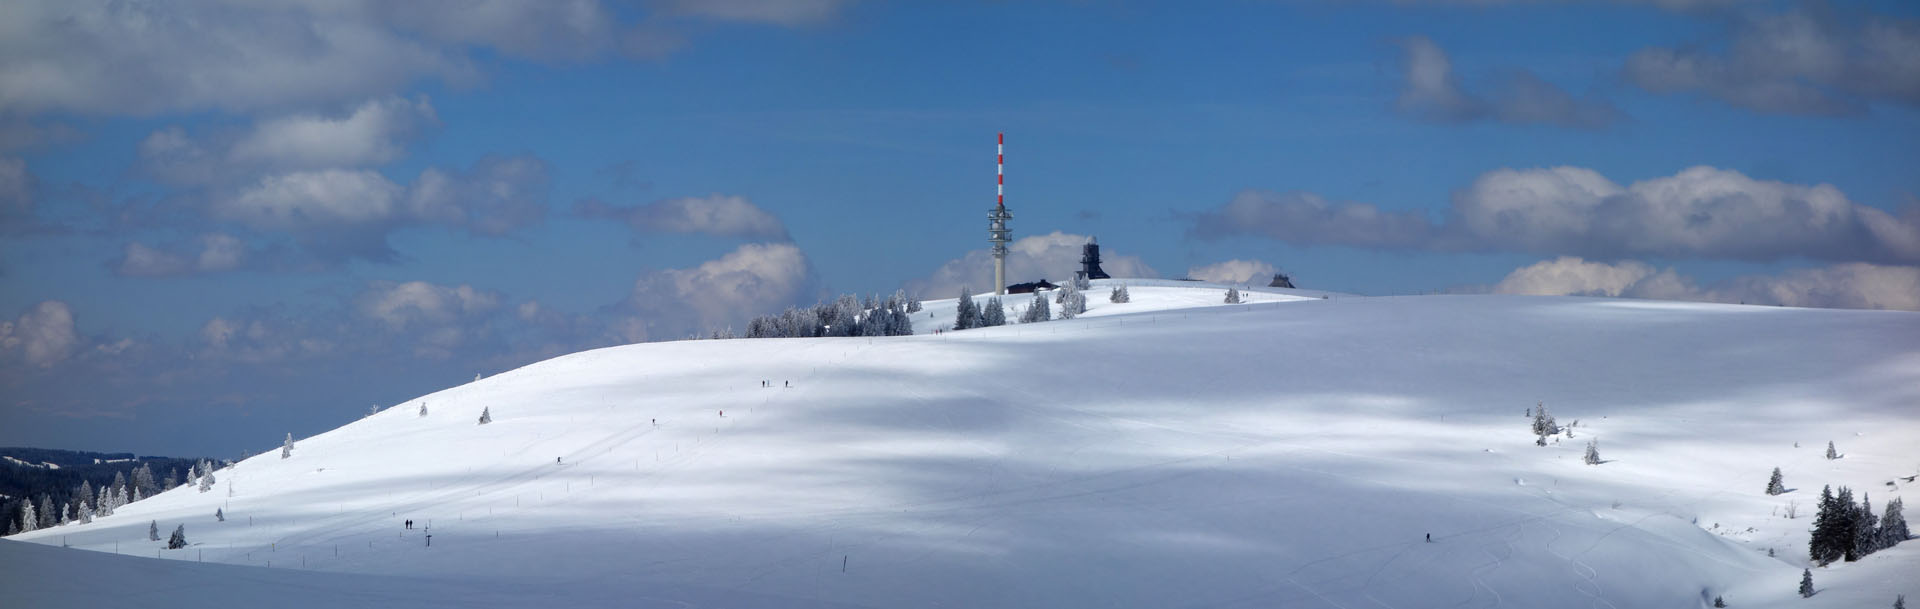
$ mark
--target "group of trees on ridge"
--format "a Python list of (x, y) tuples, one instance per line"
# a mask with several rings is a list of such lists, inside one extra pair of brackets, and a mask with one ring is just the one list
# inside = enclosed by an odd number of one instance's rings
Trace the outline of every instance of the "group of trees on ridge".
[[(756, 317), (749, 322), (745, 338), (784, 338), (840, 336), (896, 336), (911, 335), (913, 331), (909, 315), (922, 310), (921, 301), (906, 296), (904, 291), (897, 291), (882, 301), (876, 294), (863, 301), (853, 294), (844, 294), (830, 302), (823, 302), (811, 307), (790, 307), (781, 314)], [(715, 338), (731, 337), (716, 333)]]
[[(6, 535), (78, 521), (88, 521), (92, 516), (109, 514), (116, 508), (187, 483), (195, 483), (194, 470), (210, 460), (163, 457), (138, 457), (129, 453), (101, 453), (18, 447), (0, 448), (0, 454), (13, 459), (0, 464), (0, 519), (6, 521), (0, 528)], [(33, 514), (30, 525), (24, 515), (29, 509)]]

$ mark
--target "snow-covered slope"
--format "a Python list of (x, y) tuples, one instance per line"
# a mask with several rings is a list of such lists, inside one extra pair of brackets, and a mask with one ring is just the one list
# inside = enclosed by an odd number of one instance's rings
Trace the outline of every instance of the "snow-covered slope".
[[(1217, 285), (1135, 285), (1132, 304), (1111, 304), (1098, 281), (1082, 319), (935, 334), (954, 302), (928, 302), (913, 337), (702, 341), (635, 345), (572, 354), (412, 400), (316, 437), (301, 439), (288, 460), (273, 450), (223, 471), (213, 492), (177, 489), (94, 521), (14, 538), (99, 551), (320, 572), (422, 578), (481, 598), (545, 593), (590, 606), (677, 600), (703, 606), (1291, 607), (1698, 606), (1721, 594), (1735, 607), (1884, 605), (1900, 592), (1920, 598), (1918, 542), (1814, 573), (1821, 595), (1795, 598), (1814, 501), (1824, 483), (1870, 492), (1877, 513), (1920, 467), (1920, 314), (1488, 295), (1364, 298), (1255, 288), (1244, 305), (1222, 305)], [(1575, 437), (1536, 448), (1525, 412), (1543, 401)], [(163, 533), (184, 522), (191, 550), (164, 551), (146, 535), (156, 519)], [(51, 584), (3, 575), (1, 601)], [(1794, 491), (1775, 497), (1760, 492), (1777, 465)], [(228, 579), (173, 562), (181, 581)], [(416, 596), (367, 594), (393, 605), (430, 605)], [(1593, 437), (1606, 463), (1586, 466), (1580, 454)], [(1829, 439), (1846, 458), (1822, 458)]]

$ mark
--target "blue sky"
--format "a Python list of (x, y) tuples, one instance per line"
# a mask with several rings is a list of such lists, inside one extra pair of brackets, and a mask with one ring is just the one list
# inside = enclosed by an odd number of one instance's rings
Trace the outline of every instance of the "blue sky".
[(993, 137), (1007, 133), (1007, 196), (1016, 242), (1012, 281), (1067, 276), (1086, 237), (1099, 236), (1114, 274), (1256, 282), (1285, 270), (1303, 287), (1368, 294), (1463, 292), (1596, 295), (1852, 308), (1920, 310), (1920, 5), (1906, 2), (1781, 2), (1728, 0), (1371, 2), (858, 2), (841, 0), (288, 2), (13, 2), (0, 9), (0, 444), (226, 456), (332, 427), (367, 408), (582, 348), (685, 337), (846, 291), (951, 297), (962, 284), (986, 290), (984, 215), (993, 198)]

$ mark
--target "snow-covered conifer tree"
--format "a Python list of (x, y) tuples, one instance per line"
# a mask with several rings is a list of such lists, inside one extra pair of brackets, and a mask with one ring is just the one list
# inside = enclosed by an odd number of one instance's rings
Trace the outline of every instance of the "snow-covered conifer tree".
[(1799, 586), (1799, 594), (1804, 598), (1808, 598), (1814, 595), (1814, 590), (1811, 576), (1810, 569), (1803, 569), (1803, 576)]
[(1904, 507), (1902, 498), (1897, 497), (1888, 502), (1878, 530), (1878, 545), (1882, 548), (1891, 547), (1910, 538), (1911, 534), (1903, 513)]
[(971, 329), (979, 326), (979, 314), (978, 307), (973, 301), (969, 288), (963, 287), (957, 301), (956, 321), (953, 327), (954, 330), (962, 330)]
[(1224, 302), (1227, 304), (1240, 304), (1242, 300), (1240, 293), (1237, 289), (1230, 287), (1225, 296)]
[(428, 410), (426, 402), (423, 401), (420, 405), (418, 412), (418, 417), (423, 417), (428, 416)]
[(1722, 597), (1717, 594), (1714, 600), (1713, 607), (1718, 608), (1722, 608), (1727, 607)]
[(84, 505), (93, 505), (96, 501), (96, 496), (94, 490), (89, 481), (83, 481), (76, 493), (79, 501)]
[(39, 522), (39, 528), (49, 528), (56, 525), (60, 520), (60, 515), (56, 510), (49, 495), (41, 495), (38, 512)]
[(1836, 491), (1835, 498), (1837, 517), (1841, 525), (1835, 543), (1839, 546), (1844, 562), (1854, 562), (1863, 556), (1862, 548), (1857, 545), (1860, 513), (1849, 487), (1842, 486)]
[(205, 465), (205, 472), (201, 477), (198, 491), (204, 493), (210, 491), (216, 482), (216, 477), (214, 473), (212, 465), (209, 463)]
[(1839, 458), (1837, 451), (1833, 442), (1829, 441), (1825, 455), (1825, 459), (1832, 460)]
[(1836, 498), (1830, 485), (1823, 487), (1809, 541), (1809, 558), (1819, 565), (1824, 565), (1842, 557), (1840, 541), (1844, 532), (1842, 518), (1836, 505)]
[(20, 532), (30, 532), (38, 529), (39, 521), (33, 504), (30, 500), (21, 502), (22, 508), (20, 516)]
[(282, 460), (289, 458), (294, 447), (294, 443), (289, 432), (287, 433), (283, 445), (281, 456)]
[(1587, 445), (1583, 459), (1586, 464), (1593, 465), (1601, 464), (1601, 459), (1597, 450), (1597, 438), (1591, 439)]
[(133, 470), (130, 481), (134, 489), (142, 497), (152, 496), (158, 489), (152, 472), (148, 464), (143, 463), (137, 468)]
[(1057, 291), (1056, 303), (1060, 305), (1059, 319), (1071, 319), (1086, 311), (1084, 293), (1073, 286), (1070, 281), (1068, 285), (1060, 287)]
[(982, 311), (980, 325), (984, 327), (1004, 326), (1006, 321), (1003, 305), (1001, 299), (998, 296), (990, 297)]
[(224, 512), (223, 508), (216, 508), (216, 517), (217, 521), (221, 522), (225, 522)]
[(1554, 418), (1542, 402), (1533, 409), (1533, 418), (1532, 429), (1535, 434), (1543, 437), (1541, 445), (1544, 445), (1544, 436), (1557, 434), (1560, 430)]
[(1785, 492), (1782, 473), (1778, 467), (1775, 467), (1772, 472), (1771, 477), (1766, 489), (1767, 495), (1778, 495)]
[(184, 523), (177, 526), (170, 536), (167, 547), (169, 549), (181, 549), (187, 546), (187, 542), (184, 533)]
[(83, 502), (81, 505), (80, 519), (82, 524), (91, 523), (95, 514), (94, 509), (89, 505)]
[(1109, 300), (1112, 303), (1126, 303), (1130, 302), (1130, 296), (1126, 285), (1122, 284), (1111, 289)]
[(157, 520), (153, 521), (150, 521), (149, 535), (150, 541), (159, 541), (160, 539), (157, 526)]
[(1022, 314), (1020, 318), (1020, 323), (1033, 323), (1051, 320), (1051, 314), (1049, 302), (1045, 295), (1036, 290), (1029, 306)]
[(490, 408), (486, 407), (483, 407), (483, 412), (478, 421), (478, 424), (483, 425), (491, 422), (490, 412)]
[(1896, 595), (1896, 600), (1892, 607), (1895, 609), (1905, 609), (1904, 598), (1904, 594), (1899, 594), (1901, 595)]

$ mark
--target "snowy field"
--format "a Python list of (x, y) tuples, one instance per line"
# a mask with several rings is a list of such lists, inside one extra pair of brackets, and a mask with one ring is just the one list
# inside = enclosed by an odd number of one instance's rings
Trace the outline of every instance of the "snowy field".
[[(929, 301), (912, 337), (696, 341), (634, 345), (571, 354), (410, 400), (279, 451), (279, 438), (261, 438), (262, 454), (222, 471), (212, 492), (181, 487), (92, 522), (21, 534), (0, 545), (0, 605), (11, 607), (220, 606), (957, 607), (1704, 607), (1721, 594), (1732, 607), (1888, 607), (1897, 593), (1920, 601), (1920, 540), (1813, 572), (1818, 595), (1797, 597), (1815, 499), (1827, 483), (1870, 494), (1875, 512), (1920, 484), (1899, 479), (1920, 474), (1920, 314), (1597, 299), (1499, 296), (1360, 297), (1254, 287), (1244, 305), (1222, 305), (1219, 285), (1134, 282), (1131, 304), (1108, 304), (1105, 280), (1087, 292), (1090, 310), (1080, 319), (943, 333), (955, 302)], [(1574, 435), (1537, 448), (1525, 412), (1542, 401)], [(170, 551), (146, 537), (151, 520), (165, 533), (184, 523), (190, 548)], [(1788, 494), (1763, 494), (1771, 468), (1783, 469)], [(1596, 437), (1604, 464), (1583, 464), (1585, 442)], [(1011, 320), (1029, 297), (1009, 296)], [(1823, 458), (1829, 440), (1845, 458)]]

